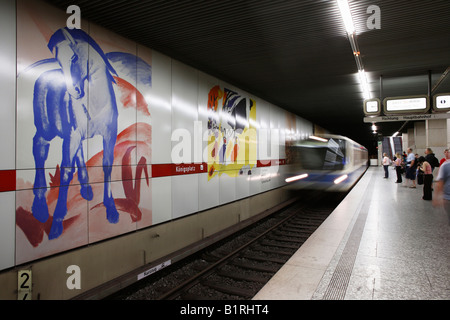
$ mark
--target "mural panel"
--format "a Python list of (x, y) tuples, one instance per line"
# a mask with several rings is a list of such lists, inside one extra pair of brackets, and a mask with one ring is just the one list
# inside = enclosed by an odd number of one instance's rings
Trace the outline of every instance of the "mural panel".
[(241, 96), (238, 92), (216, 85), (209, 91), (207, 108), (208, 112), (208, 179), (210, 180), (217, 176), (225, 174), (231, 177), (236, 177), (240, 175), (252, 176), (252, 170), (256, 165), (257, 152), (256, 147), (256, 104), (254, 100)]
[(256, 97), (250, 98), (247, 94), (210, 76), (83, 20), (80, 29), (66, 28), (67, 14), (44, 3), (27, 0), (17, 0), (17, 121), (15, 218), (16, 264), (29, 261), (166, 221), (260, 193), (284, 185), (280, 172), (291, 156), (283, 150), (293, 140), (312, 131), (312, 125)]
[(111, 33), (82, 21), (82, 28), (91, 29), (90, 35), (82, 29), (67, 29), (66, 25), (66, 14), (43, 4), (34, 5), (32, 1), (18, 1), (18, 51), (18, 80), (17, 84), (18, 106), (17, 128), (19, 145), (17, 149), (18, 167), (24, 169), (18, 176), (18, 187), (16, 209), (17, 242), (16, 251), (18, 263), (136, 229), (138, 221), (144, 221), (144, 225), (151, 225), (151, 200), (141, 202), (144, 192), (146, 200), (151, 194), (151, 117), (149, 105), (141, 91), (151, 86), (151, 54), (138, 57), (136, 44), (117, 37)]

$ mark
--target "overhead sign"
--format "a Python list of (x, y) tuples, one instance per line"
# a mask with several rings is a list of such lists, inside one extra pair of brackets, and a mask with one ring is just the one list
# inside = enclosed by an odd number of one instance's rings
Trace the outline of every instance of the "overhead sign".
[(428, 96), (424, 95), (418, 96), (394, 97), (384, 99), (384, 113), (387, 114), (418, 113), (426, 113), (429, 109), (429, 101)]
[(381, 103), (379, 99), (375, 98), (376, 99), (368, 99), (364, 101), (364, 112), (367, 116), (372, 115), (379, 115), (381, 112)]
[(387, 122), (406, 121), (415, 121), (426, 120), (445, 119), (449, 119), (450, 117), (450, 113), (436, 113), (434, 114), (418, 114), (398, 115), (376, 116), (368, 116), (363, 119), (365, 123)]
[(436, 111), (449, 111), (450, 109), (450, 93), (442, 93), (444, 94), (439, 94), (434, 96), (434, 101), (433, 110)]

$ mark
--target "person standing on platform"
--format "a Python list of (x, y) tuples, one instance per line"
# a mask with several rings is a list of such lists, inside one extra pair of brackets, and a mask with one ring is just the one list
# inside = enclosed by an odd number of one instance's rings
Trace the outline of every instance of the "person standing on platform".
[(433, 181), (432, 168), (431, 164), (427, 161), (426, 161), (425, 157), (421, 156), (418, 160), (418, 166), (419, 170), (423, 172), (423, 195), (422, 199), (425, 200), (432, 200), (432, 183)]
[(409, 186), (411, 188), (416, 188), (416, 169), (417, 165), (415, 156), (413, 152), (412, 153), (412, 148), (408, 148), (407, 150), (408, 152), (406, 166), (406, 182), (405, 186), (408, 187), (408, 180), (409, 181), (411, 181), (411, 186)]
[(389, 178), (389, 174), (388, 170), (390, 163), (391, 162), (389, 158), (388, 158), (386, 153), (383, 153), (383, 158), (382, 162), (385, 174), (384, 178), (386, 179)]
[(450, 153), (446, 149), (445, 155), (446, 161), (442, 163), (439, 169), (438, 175), (436, 179), (435, 190), (435, 195), (433, 198), (433, 206), (442, 206), (447, 213), (449, 226), (450, 226), (450, 160), (449, 162), (450, 157)]
[(425, 151), (425, 160), (431, 165), (432, 173), (434, 169), (434, 168), (439, 167), (440, 164), (438, 159), (436, 158), (434, 153), (433, 153), (432, 149), (428, 147)]
[(402, 183), (402, 158), (400, 154), (398, 152), (396, 155), (396, 158), (394, 162), (397, 176), (397, 181), (394, 183)]
[(445, 149), (444, 152), (444, 156), (440, 161), (440, 165), (441, 165), (447, 160), (446, 157), (449, 151), (449, 149)]

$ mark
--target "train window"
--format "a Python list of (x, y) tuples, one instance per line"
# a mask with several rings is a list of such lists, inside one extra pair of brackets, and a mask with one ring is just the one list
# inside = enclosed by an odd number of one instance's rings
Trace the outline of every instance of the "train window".
[(287, 146), (288, 164), (292, 164), (299, 165), (303, 168), (309, 170), (343, 170), (346, 163), (346, 156), (345, 140), (341, 139), (330, 139), (326, 142), (322, 142), (307, 140), (301, 142), (295, 145)]

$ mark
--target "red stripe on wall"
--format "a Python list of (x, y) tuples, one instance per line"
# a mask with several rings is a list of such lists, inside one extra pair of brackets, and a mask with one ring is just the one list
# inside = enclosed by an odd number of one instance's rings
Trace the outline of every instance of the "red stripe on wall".
[(274, 166), (285, 165), (286, 163), (286, 159), (279, 159), (275, 160), (257, 160), (257, 167), (265, 167)]
[[(207, 162), (191, 164), (152, 164), (152, 177), (160, 177), (190, 174), (207, 173)], [(0, 192), (11, 191), (16, 191), (16, 170), (0, 170)], [(281, 165), (286, 165), (286, 159), (280, 159), (278, 160), (257, 160), (257, 167), (265, 167)]]
[[(191, 174), (203, 173), (207, 172), (207, 163), (203, 163), (199, 164), (152, 164), (152, 177), (160, 177)], [(286, 159), (279, 159), (275, 160), (257, 160), (257, 167), (266, 167), (284, 165), (286, 164)]]
[(14, 191), (16, 188), (16, 171), (14, 170), (0, 170), (0, 192), (10, 191)]
[(207, 172), (207, 163), (198, 163), (193, 164), (152, 164), (152, 177), (159, 177), (181, 175), (203, 173)]

